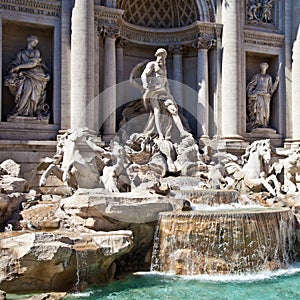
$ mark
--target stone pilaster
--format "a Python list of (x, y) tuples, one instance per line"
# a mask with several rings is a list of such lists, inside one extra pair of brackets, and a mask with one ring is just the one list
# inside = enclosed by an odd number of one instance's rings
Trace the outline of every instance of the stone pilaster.
[(102, 34), (105, 39), (104, 44), (104, 67), (103, 90), (103, 139), (106, 141), (110, 141), (116, 133), (116, 70), (116, 44), (115, 46), (116, 39), (119, 34), (119, 29), (115, 27), (111, 26), (102, 26)]
[(183, 55), (187, 50), (187, 48), (182, 45), (175, 45), (169, 47), (169, 51), (173, 54), (173, 85), (172, 83), (173, 89), (173, 95), (175, 100), (179, 107), (179, 109), (184, 107), (183, 92)]
[(80, 0), (75, 0), (72, 17), (71, 60), (71, 127), (76, 128), (88, 126), (91, 129), (93, 129), (94, 123), (94, 110), (93, 106), (94, 94), (94, 16), (94, 0), (88, 0), (84, 1)]
[(299, 67), (300, 63), (300, 26), (299, 24), (297, 37), (294, 43), (293, 49), (293, 53), (292, 74), (292, 116), (293, 122), (292, 120), (293, 128), (293, 140), (296, 142), (300, 142), (300, 71)]
[(208, 82), (208, 50), (212, 45), (212, 41), (207, 40), (200, 38), (192, 44), (197, 50), (198, 54), (197, 55), (197, 87), (198, 91), (197, 112), (197, 138), (207, 138), (209, 133), (209, 102), (208, 91), (209, 87)]
[(241, 49), (240, 40), (240, 31), (241, 29), (239, 17), (241, 11), (239, 7), (242, 1), (228, 0), (222, 3), (223, 38), (222, 79), (222, 133), (224, 138), (230, 140), (240, 140), (241, 138), (240, 134), (241, 108), (240, 101), (245, 101), (245, 99), (240, 99), (240, 90), (245, 85), (241, 83), (240, 64)]

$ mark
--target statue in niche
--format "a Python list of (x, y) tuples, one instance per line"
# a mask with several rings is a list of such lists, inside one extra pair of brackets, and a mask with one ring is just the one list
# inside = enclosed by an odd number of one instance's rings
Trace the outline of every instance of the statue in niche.
[[(158, 134), (159, 140), (167, 139), (167, 140), (171, 138), (171, 134), (172, 124), (175, 124), (181, 136), (191, 135), (184, 128), (178, 112), (178, 107), (169, 89), (169, 85), (167, 75), (166, 63), (167, 51), (160, 47), (155, 54), (156, 60), (148, 62), (144, 70), (141, 75), (143, 93), (142, 100), (147, 111), (149, 111), (149, 117), (148, 122), (144, 130), (144, 134), (149, 135)], [(165, 115), (169, 116), (163, 120), (162, 122), (161, 117)]]
[(256, 128), (265, 128), (269, 127), (270, 115), (270, 102), (273, 94), (276, 90), (278, 86), (279, 80), (279, 71), (278, 71), (275, 82), (273, 84), (272, 78), (268, 73), (267, 75), (267, 70), (269, 67), (268, 63), (263, 62), (259, 65), (260, 67), (260, 73), (255, 74), (247, 86), (247, 90), (248, 102), (247, 101), (248, 115), (247, 130), (250, 131)]
[(38, 119), (49, 119), (49, 106), (46, 102), (46, 87), (47, 83), (50, 79), (50, 76), (47, 72), (47, 68), (41, 56), (40, 51), (36, 47), (39, 41), (37, 36), (29, 35), (27, 38), (27, 47), (19, 52), (14, 60), (8, 65), (8, 73), (4, 81), (5, 86), (8, 86), (11, 93), (15, 98), (15, 106), (12, 115), (15, 116), (36, 117)]

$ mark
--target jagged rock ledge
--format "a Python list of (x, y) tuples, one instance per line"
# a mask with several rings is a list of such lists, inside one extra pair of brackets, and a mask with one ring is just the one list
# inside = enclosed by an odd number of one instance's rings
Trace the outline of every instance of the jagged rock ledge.
[[(111, 280), (115, 271), (114, 261), (119, 257), (130, 251), (133, 247), (132, 232), (126, 231), (83, 233), (70, 232), (64, 231), (42, 232), (8, 232), (0, 233), (1, 264), (0, 267), (0, 289), (10, 292), (43, 291), (67, 291), (73, 288), (78, 289), (87, 284), (94, 284)], [(82, 265), (80, 258), (84, 256), (84, 265)], [(79, 272), (85, 267), (83, 275)]]

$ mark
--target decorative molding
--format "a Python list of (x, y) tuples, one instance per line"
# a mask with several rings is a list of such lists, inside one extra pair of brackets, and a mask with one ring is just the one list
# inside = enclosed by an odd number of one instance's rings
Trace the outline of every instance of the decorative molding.
[(264, 46), (280, 48), (283, 46), (284, 40), (284, 35), (282, 34), (269, 33), (260, 31), (252, 30), (244, 30), (244, 43), (247, 44)]
[(222, 25), (219, 24), (202, 22), (197, 21), (190, 25), (184, 27), (163, 29), (147, 28), (142, 27), (127, 23), (124, 19), (120, 18), (117, 24), (120, 29), (120, 35), (124, 38), (133, 43), (146, 45), (159, 46), (167, 46), (172, 45), (172, 46), (184, 44), (190, 44), (199, 38), (202, 38), (210, 40), (216, 39), (216, 27), (219, 31), (222, 30)]
[(39, 15), (44, 16), (49, 16), (60, 17), (61, 15), (61, 1), (57, 1), (35, 0), (0, 0), (0, 10), (6, 10), (26, 13)]
[(213, 5), (212, 0), (206, 0), (206, 4), (208, 8), (210, 22), (215, 22), (215, 18), (216, 20), (215, 16), (214, 3)]
[(145, 27), (158, 28), (170, 28), (181, 27), (189, 25), (200, 19), (199, 7), (196, 0), (146, 0), (142, 1), (138, 0), (126, 0), (117, 2), (117, 7), (124, 10), (124, 20), (129, 23)]

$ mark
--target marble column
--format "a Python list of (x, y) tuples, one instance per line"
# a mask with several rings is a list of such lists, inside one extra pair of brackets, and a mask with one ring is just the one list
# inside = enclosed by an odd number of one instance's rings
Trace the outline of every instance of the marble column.
[(300, 71), (299, 67), (300, 63), (300, 26), (299, 24), (298, 29), (297, 37), (294, 43), (293, 49), (293, 53), (292, 58), (293, 58), (292, 69), (292, 116), (293, 122), (292, 120), (293, 128), (293, 140), (296, 142), (300, 142)]
[(94, 90), (94, 101), (94, 130), (98, 132), (100, 127), (100, 95), (99, 97), (100, 91), (100, 49), (99, 45), (100, 41), (100, 35), (98, 29), (98, 27), (95, 23), (94, 29), (95, 43), (94, 50), (95, 48), (94, 55), (94, 83), (95, 81)]
[(241, 99), (240, 89), (245, 88), (245, 84), (240, 79), (240, 58), (241, 54), (240, 33), (241, 27), (239, 23), (240, 19), (239, 18), (241, 10), (239, 8), (239, 1), (233, 0), (228, 0), (223, 2), (222, 6), (223, 36), (222, 81), (222, 134), (225, 139), (232, 140), (241, 139), (240, 132), (241, 108), (240, 101), (245, 101), (245, 99)]
[(122, 38), (120, 38), (117, 43), (117, 48), (116, 53), (117, 59), (116, 63), (117, 75), (117, 83), (120, 83), (124, 81), (124, 46), (125, 48), (128, 44), (128, 41)]
[(179, 107), (179, 109), (182, 114), (182, 108), (184, 108), (183, 91), (183, 55), (186, 50), (185, 46), (179, 45), (174, 45), (176, 46), (171, 46), (170, 45), (169, 50), (173, 55), (173, 80), (172, 84), (173, 94), (175, 100)]
[(200, 38), (193, 43), (193, 47), (197, 48), (198, 53), (197, 56), (197, 89), (198, 93), (197, 110), (197, 138), (207, 138), (209, 131), (209, 98), (208, 87), (209, 89), (208, 82), (208, 49), (212, 46), (211, 41), (207, 40)]
[(222, 41), (221, 37), (222, 33), (222, 28), (219, 26), (215, 26), (215, 35), (216, 39), (213, 43), (211, 50), (208, 54), (209, 58), (208, 57), (209, 65), (209, 79), (210, 103), (209, 120), (210, 124), (209, 129), (209, 135), (214, 137), (218, 139), (222, 134), (222, 119), (221, 100), (220, 102), (221, 96), (221, 68), (222, 46)]
[(104, 141), (109, 141), (115, 136), (116, 132), (116, 78), (117, 80), (116, 71), (116, 39), (119, 33), (119, 29), (115, 27), (104, 26), (102, 30), (103, 37), (105, 38), (104, 45), (104, 67), (103, 90), (103, 137)]
[(62, 63), (61, 55), (62, 51), (61, 50), (61, 30), (56, 27), (55, 26), (54, 33), (54, 53), (53, 72), (54, 75), (53, 80), (53, 101), (52, 105), (53, 109), (53, 120), (54, 124), (61, 124), (61, 61)]
[[(2, 55), (3, 57), (2, 48), (2, 28), (3, 26), (2, 21), (2, 17), (0, 17), (0, 67), (2, 71), (2, 60), (3, 62)], [(0, 123), (2, 120), (2, 104), (3, 106), (2, 96), (0, 99)], [(2, 95), (2, 83), (0, 86), (0, 95)], [(0, 80), (1, 80), (0, 82), (2, 82), (2, 72), (0, 72)]]
[(94, 91), (94, 34), (92, 34), (94, 31), (94, 0), (88, 0), (84, 1), (80, 0), (75, 0), (72, 17), (71, 60), (71, 128), (87, 127), (86, 126), (92, 129), (94, 124), (94, 111), (93, 107)]
[[(286, 99), (286, 110), (287, 116), (292, 110), (292, 78), (291, 80), (292, 72), (292, 51), (293, 46), (292, 29), (292, 20), (291, 15), (292, 17), (293, 9), (292, 4), (293, 0), (287, 0), (283, 2), (285, 7), (284, 10), (285, 15), (284, 17), (285, 39), (284, 55), (285, 57), (285, 66), (286, 67), (282, 66), (283, 72), (284, 70), (286, 80), (285, 81), (285, 88), (284, 99)], [(293, 135), (293, 127), (292, 118), (286, 117), (286, 139), (291, 139)]]
[(61, 9), (62, 13), (61, 20), (61, 54), (62, 58), (61, 73), (61, 129), (65, 130), (71, 127), (71, 20), (72, 6), (72, 2), (68, 0), (62, 0)]

